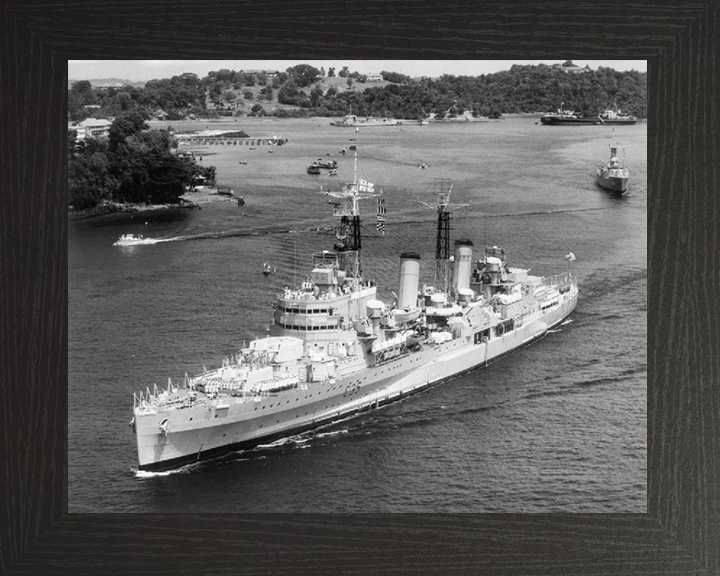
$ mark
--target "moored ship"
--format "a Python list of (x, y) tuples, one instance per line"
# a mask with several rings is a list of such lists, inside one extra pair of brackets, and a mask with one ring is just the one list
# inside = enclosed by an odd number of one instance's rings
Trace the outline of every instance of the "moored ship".
[(579, 125), (598, 124), (602, 121), (597, 117), (592, 117), (582, 116), (576, 112), (562, 108), (562, 106), (555, 112), (549, 112), (543, 115), (540, 119), (541, 123), (545, 125), (561, 125), (565, 124), (572, 125), (576, 124)]
[(612, 191), (621, 195), (625, 195), (629, 188), (629, 179), (630, 175), (629, 170), (618, 158), (618, 149), (617, 144), (610, 145), (610, 158), (608, 163), (598, 168), (596, 176), (598, 185), (605, 189)]
[(334, 126), (343, 127), (368, 127), (391, 126), (397, 126), (402, 124), (401, 121), (384, 117), (380, 118), (376, 117), (361, 117), (351, 114), (344, 116), (341, 120), (332, 121), (330, 124)]
[(165, 470), (285, 437), (398, 399), (459, 374), (483, 366), (505, 354), (536, 341), (571, 314), (577, 303), (578, 287), (570, 272), (550, 278), (530, 275), (527, 269), (509, 267), (502, 248), (486, 248), (480, 258), (474, 261), (472, 241), (456, 240), (450, 267), (448, 194), (438, 202), (437, 268), (446, 273), (436, 276), (435, 286), (419, 285), (421, 256), (411, 251), (400, 254), (399, 286), (395, 302), (389, 305), (379, 300), (375, 281), (364, 278), (361, 253), (360, 201), (382, 196), (370, 182), (356, 178), (336, 192), (325, 192), (335, 203), (334, 215), (340, 220), (333, 249), (313, 254), (311, 272), (298, 288), (286, 288), (275, 301), (271, 336), (254, 340), (223, 361), (220, 367), (187, 378), (180, 388), (169, 382), (166, 390), (149, 389), (134, 396), (134, 425), (140, 470)]
[(631, 125), (637, 123), (637, 117), (623, 113), (616, 108), (603, 111), (596, 116), (583, 116), (574, 111), (565, 109), (561, 106), (556, 112), (549, 112), (543, 115), (540, 119), (541, 123), (547, 125), (572, 125), (576, 124), (581, 125)]
[(625, 114), (616, 109), (609, 109), (601, 113), (600, 113), (598, 117), (602, 124), (619, 125), (632, 125), (637, 123), (637, 117), (627, 114)]

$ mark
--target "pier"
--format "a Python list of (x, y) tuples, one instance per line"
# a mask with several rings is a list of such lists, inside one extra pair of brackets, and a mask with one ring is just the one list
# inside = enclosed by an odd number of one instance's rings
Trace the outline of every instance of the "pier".
[(268, 145), (275, 146), (283, 145), (289, 141), (284, 138), (276, 136), (249, 137), (244, 131), (205, 131), (189, 134), (177, 134), (178, 142), (188, 144), (219, 145), (234, 145), (257, 146)]

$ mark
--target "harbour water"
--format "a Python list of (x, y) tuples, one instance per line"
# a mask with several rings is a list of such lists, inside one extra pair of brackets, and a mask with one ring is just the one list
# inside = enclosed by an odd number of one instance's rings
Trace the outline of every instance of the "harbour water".
[[(646, 512), (647, 281), (647, 125), (542, 127), (536, 115), (489, 121), (355, 130), (329, 126), (329, 119), (175, 123), (176, 129), (242, 129), (254, 137), (278, 135), (289, 140), (285, 146), (228, 146), (192, 147), (206, 165), (216, 165), (219, 184), (231, 186), (247, 203), (217, 202), (197, 210), (104, 217), (69, 224), (69, 400), (68, 507), (73, 512)], [(131, 421), (132, 393), (211, 366), (253, 338), (265, 335), (275, 293), (302, 280), (309, 269), (311, 252), (333, 247), (331, 205), (317, 190), (353, 180), (353, 158), (338, 151), (357, 145), (359, 175), (384, 190), (387, 224), (384, 238), (376, 233), (374, 202), (363, 204), (366, 233), (363, 242), (365, 276), (378, 280), (380, 298), (390, 300), (397, 289), (399, 253), (411, 249), (422, 254), (422, 281), (432, 281), (436, 215), (417, 201), (434, 201), (434, 178), (452, 179), (452, 201), (471, 205), (456, 212), (452, 221), (452, 239), (471, 238), (478, 255), (485, 243), (505, 248), (510, 266), (530, 267), (533, 274), (550, 275), (570, 270), (578, 276), (581, 297), (570, 320), (538, 342), (490, 365), (385, 407), (324, 428), (223, 459), (160, 474), (138, 473)], [(610, 142), (617, 141), (631, 172), (629, 195), (620, 199), (595, 186), (595, 169), (605, 161)], [(338, 176), (308, 176), (304, 168), (315, 159), (330, 157), (338, 161)], [(112, 246), (123, 233), (141, 234), (162, 242), (130, 247)], [(277, 269), (272, 275), (262, 274), (265, 260)], [(570, 264), (563, 256), (571, 250), (578, 258)]]

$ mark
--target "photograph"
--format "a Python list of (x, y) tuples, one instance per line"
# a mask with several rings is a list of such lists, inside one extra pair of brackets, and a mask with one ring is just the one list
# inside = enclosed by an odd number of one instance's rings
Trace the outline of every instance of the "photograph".
[(718, 219), (720, 0), (673, 3), (380, 3), (186, 2), (41, 4), (7, 0), (0, 5), (0, 170), (3, 193), (0, 235), (0, 573), (28, 576), (402, 575), (593, 576), (709, 576), (720, 572), (720, 368)]
[(648, 513), (648, 129), (648, 60), (559, 60), (69, 60), (67, 69), (68, 377), (67, 509), (69, 513), (600, 513)]

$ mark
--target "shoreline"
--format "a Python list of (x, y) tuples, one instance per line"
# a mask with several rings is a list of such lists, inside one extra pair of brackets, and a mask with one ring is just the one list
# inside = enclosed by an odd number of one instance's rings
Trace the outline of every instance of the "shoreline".
[(106, 201), (91, 209), (76, 211), (69, 208), (68, 213), (69, 220), (74, 221), (85, 220), (113, 214), (134, 214), (156, 212), (167, 212), (177, 210), (183, 210), (202, 209), (203, 206), (220, 202), (235, 201), (242, 196), (229, 196), (218, 194), (214, 188), (212, 192), (202, 191), (188, 192), (181, 196), (179, 203), (155, 204), (141, 204)]

